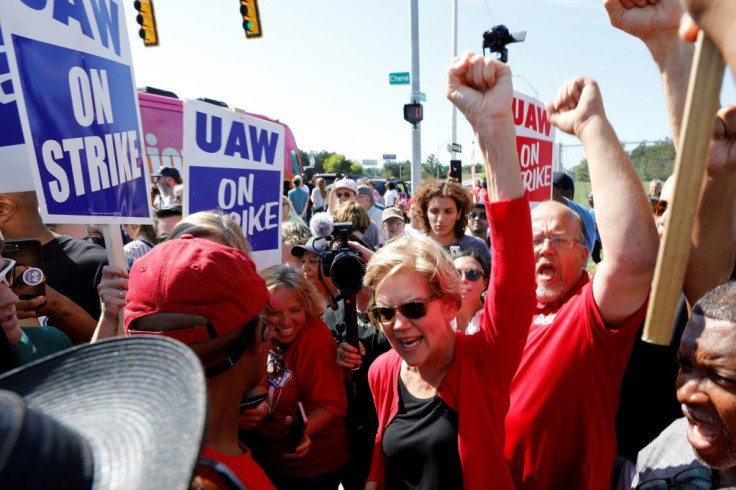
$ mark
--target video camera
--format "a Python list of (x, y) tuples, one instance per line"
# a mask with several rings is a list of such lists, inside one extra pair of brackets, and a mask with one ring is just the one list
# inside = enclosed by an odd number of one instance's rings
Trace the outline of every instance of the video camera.
[(331, 246), (320, 252), (324, 275), (329, 276), (337, 288), (343, 292), (356, 292), (361, 289), (366, 265), (359, 253), (350, 248), (348, 244), (348, 236), (353, 232), (353, 224), (348, 221), (334, 224), (331, 236), (325, 239), (331, 240)]
[(485, 57), (485, 51), (488, 47), (492, 53), (494, 52), (499, 54), (498, 59), (505, 64), (508, 60), (508, 50), (506, 47), (509, 43), (522, 42), (525, 40), (526, 31), (510, 33), (506, 26), (502, 25), (498, 25), (483, 33), (483, 52)]

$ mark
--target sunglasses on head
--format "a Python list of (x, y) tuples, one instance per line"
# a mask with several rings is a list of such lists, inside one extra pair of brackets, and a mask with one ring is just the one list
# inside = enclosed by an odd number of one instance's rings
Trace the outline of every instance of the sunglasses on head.
[(468, 213), (469, 218), (472, 219), (479, 218), (485, 220), (487, 219), (487, 216), (485, 212), (474, 212), (474, 211)]
[(458, 269), (459, 274), (469, 281), (472, 282), (478, 281), (483, 275), (482, 270), (478, 269), (470, 268), (472, 269)]
[(2, 270), (0, 270), (0, 283), (2, 283), (11, 288), (14, 285), (16, 277), (15, 270), (16, 262), (15, 260), (3, 258), (2, 261)]
[(423, 300), (414, 300), (394, 307), (373, 305), (369, 310), (369, 315), (375, 322), (385, 324), (390, 323), (395, 317), (397, 310), (405, 317), (412, 320), (424, 317), (427, 313), (427, 304), (439, 296), (433, 295)]

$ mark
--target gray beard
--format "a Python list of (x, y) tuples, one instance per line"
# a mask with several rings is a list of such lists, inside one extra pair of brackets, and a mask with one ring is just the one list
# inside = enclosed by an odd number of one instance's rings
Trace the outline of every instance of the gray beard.
[(537, 285), (536, 291), (536, 295), (538, 302), (543, 303), (551, 303), (557, 301), (563, 297), (565, 293), (563, 284), (559, 284), (554, 287), (545, 287)]

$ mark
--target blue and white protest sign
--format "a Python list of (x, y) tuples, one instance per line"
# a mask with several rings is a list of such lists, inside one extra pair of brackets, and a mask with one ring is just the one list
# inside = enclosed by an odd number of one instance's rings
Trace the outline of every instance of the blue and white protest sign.
[(2, 37), (1, 24), (0, 27), (0, 126), (2, 130), (0, 134), (0, 192), (16, 192), (34, 190), (34, 185), (27, 153), (24, 143), (23, 131), (10, 69), (6, 46)]
[(282, 184), (284, 164), (284, 131), (282, 126), (268, 121), (225, 109), (202, 101), (188, 100), (184, 102), (184, 174), (185, 184), (184, 211), (185, 215), (200, 211), (217, 209), (231, 215), (240, 225), (252, 248), (254, 259), (259, 269), (281, 263), (281, 240), (280, 233)]
[(114, 224), (119, 223), (151, 223), (151, 208), (149, 199), (150, 181), (142, 156), (140, 121), (123, 8), (121, 0), (4, 0), (0, 8), (3, 38), (29, 161), (42, 215), (46, 222)]

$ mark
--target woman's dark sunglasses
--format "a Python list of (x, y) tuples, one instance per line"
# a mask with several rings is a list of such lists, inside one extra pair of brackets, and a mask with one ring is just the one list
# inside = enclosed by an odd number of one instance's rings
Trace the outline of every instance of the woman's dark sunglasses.
[(464, 276), (468, 281), (473, 282), (478, 281), (483, 275), (482, 270), (478, 269), (457, 269), (462, 278)]
[(391, 322), (395, 317), (397, 310), (405, 317), (412, 320), (424, 317), (427, 313), (427, 304), (438, 297), (433, 295), (423, 300), (415, 300), (396, 306), (391, 307), (385, 306), (374, 306), (369, 309), (369, 314), (374, 321), (379, 323), (386, 324)]

